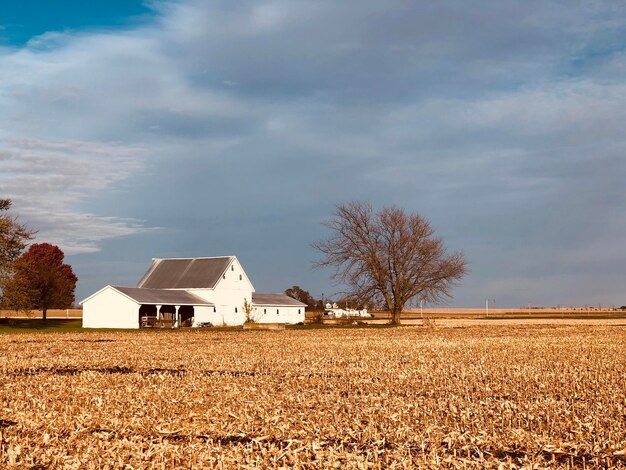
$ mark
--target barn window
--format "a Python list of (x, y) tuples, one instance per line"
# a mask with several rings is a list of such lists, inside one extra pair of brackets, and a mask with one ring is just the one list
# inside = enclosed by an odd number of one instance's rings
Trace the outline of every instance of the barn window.
[(237, 307), (235, 307), (235, 313), (239, 312), (238, 311)]
[(231, 265), (231, 271), (234, 271), (234, 265)]
[(240, 273), (239, 278), (240, 282), (242, 280), (242, 276)]
[(225, 279), (225, 272), (223, 275), (223, 279)]
[(268, 313), (267, 312), (267, 309), (264, 309), (264, 314)]
[(301, 312), (300, 308), (299, 310), (298, 308), (298, 314), (302, 313)]
[(277, 316), (279, 313), (279, 309), (276, 310)]
[(214, 305), (213, 310), (214, 314), (216, 312), (216, 308)]

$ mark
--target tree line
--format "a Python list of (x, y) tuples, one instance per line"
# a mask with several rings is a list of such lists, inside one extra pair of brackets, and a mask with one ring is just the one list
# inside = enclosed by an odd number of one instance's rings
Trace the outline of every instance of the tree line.
[(305, 290), (298, 285), (294, 285), (284, 291), (285, 294), (307, 305), (307, 309), (312, 310), (316, 310), (320, 311), (324, 309), (325, 300), (321, 299), (316, 299), (309, 293), (311, 292)]
[(9, 198), (0, 200), (0, 306), (5, 309), (20, 311), (41, 310), (43, 319), (47, 319), (47, 309), (62, 309), (71, 307), (75, 300), (75, 287), (78, 280), (70, 265), (64, 262), (64, 253), (58, 246), (47, 243), (29, 243), (34, 239), (36, 231), (29, 229), (10, 213), (12, 202)]

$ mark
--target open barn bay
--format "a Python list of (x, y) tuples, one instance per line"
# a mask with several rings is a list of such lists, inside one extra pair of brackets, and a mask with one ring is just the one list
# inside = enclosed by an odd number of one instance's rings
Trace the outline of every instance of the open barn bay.
[(597, 467), (626, 468), (626, 329), (622, 326), (552, 326), (523, 325), (456, 328), (337, 329), (270, 332), (167, 331), (11, 334), (0, 335), (0, 460), (4, 466), (23, 468), (195, 468), (231, 467), (376, 468), (487, 468)]

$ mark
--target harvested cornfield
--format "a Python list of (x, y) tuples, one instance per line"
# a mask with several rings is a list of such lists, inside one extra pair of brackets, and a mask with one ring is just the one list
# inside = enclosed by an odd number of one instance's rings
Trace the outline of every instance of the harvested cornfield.
[(0, 335), (0, 458), (3, 467), (36, 468), (228, 468), (236, 467), (367, 468), (557, 468), (626, 468), (626, 329), (622, 327), (495, 327), (454, 328), (426, 328), (259, 331), (159, 331)]

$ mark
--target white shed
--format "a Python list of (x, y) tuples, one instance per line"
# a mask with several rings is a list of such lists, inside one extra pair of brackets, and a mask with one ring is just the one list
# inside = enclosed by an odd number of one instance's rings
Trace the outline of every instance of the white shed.
[(305, 319), (305, 312), (306, 304), (281, 293), (270, 294), (252, 293), (253, 313), (253, 319), (258, 322), (263, 323), (280, 323), (295, 324), (304, 323)]
[(147, 326), (152, 322), (160, 321), (165, 325), (178, 326), (188, 323), (191, 318), (209, 314), (213, 308), (213, 304), (193, 294), (183, 290), (173, 290), (138, 288), (114, 286), (108, 285), (81, 302), (83, 306), (83, 327), (90, 328), (138, 328), (142, 326)]

